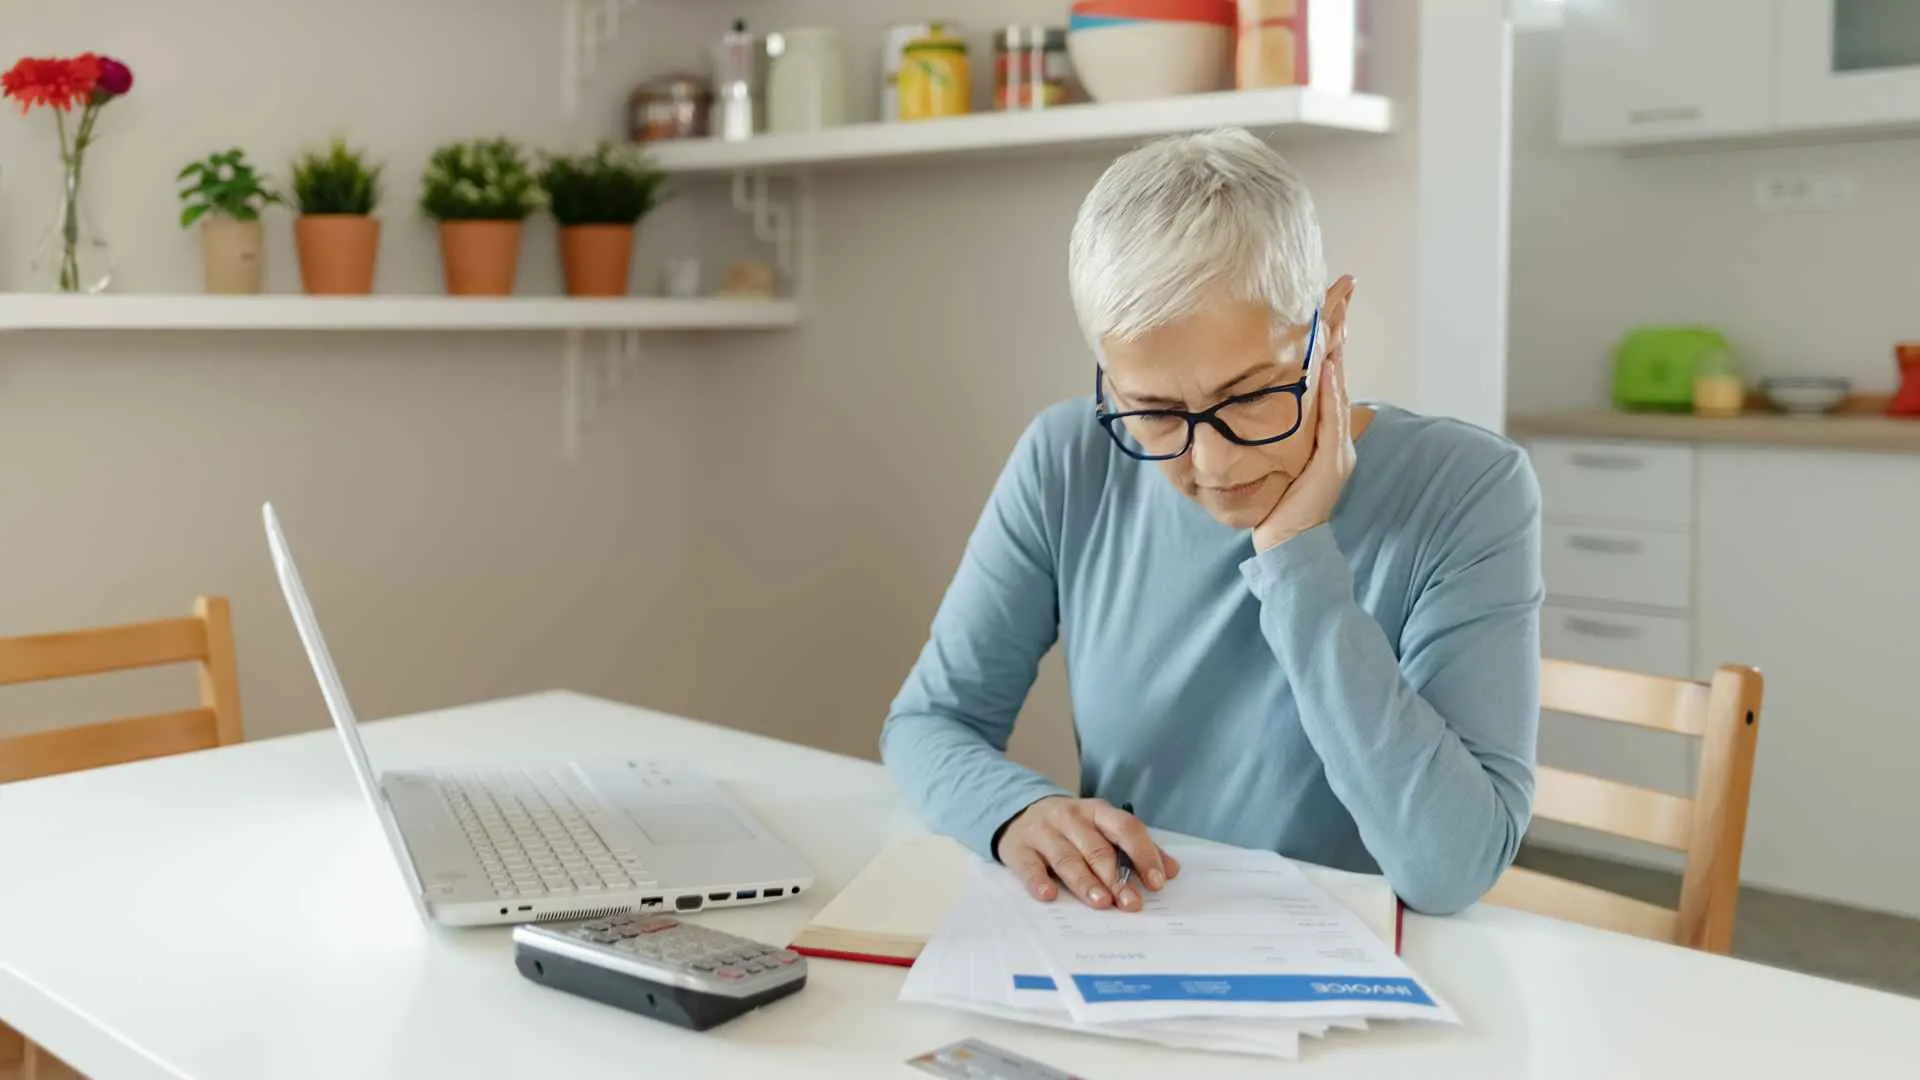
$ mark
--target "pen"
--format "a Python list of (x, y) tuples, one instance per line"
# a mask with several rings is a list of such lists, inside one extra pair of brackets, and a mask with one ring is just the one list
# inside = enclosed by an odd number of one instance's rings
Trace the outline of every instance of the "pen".
[[(1124, 850), (1116, 847), (1116, 854), (1118, 867), (1117, 878), (1115, 888), (1124, 887), (1132, 878), (1134, 871), (1130, 858)], [(1133, 805), (1129, 802), (1123, 802), (1119, 808), (1130, 815), (1134, 813)]]

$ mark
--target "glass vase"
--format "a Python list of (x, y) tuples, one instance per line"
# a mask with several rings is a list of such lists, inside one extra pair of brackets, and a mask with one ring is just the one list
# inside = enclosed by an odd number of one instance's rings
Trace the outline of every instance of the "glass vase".
[(105, 291), (111, 282), (115, 266), (111, 248), (94, 223), (81, 183), (82, 162), (77, 160), (63, 167), (60, 205), (53, 224), (40, 241), (30, 266), (33, 285), (37, 290), (81, 294), (96, 294)]

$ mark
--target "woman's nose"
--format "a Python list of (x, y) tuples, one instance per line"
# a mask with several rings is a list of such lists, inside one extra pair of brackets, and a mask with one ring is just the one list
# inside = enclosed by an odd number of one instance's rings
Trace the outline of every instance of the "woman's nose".
[(1190, 452), (1195, 471), (1204, 476), (1224, 477), (1231, 474), (1232, 468), (1243, 448), (1228, 439), (1209, 423), (1196, 424)]

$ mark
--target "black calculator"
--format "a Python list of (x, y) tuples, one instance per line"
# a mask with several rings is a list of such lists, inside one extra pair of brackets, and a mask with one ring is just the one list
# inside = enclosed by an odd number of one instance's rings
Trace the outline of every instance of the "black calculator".
[(522, 976), (546, 986), (694, 1030), (704, 1030), (801, 990), (807, 979), (807, 960), (796, 953), (659, 914), (631, 914), (571, 924), (524, 924), (514, 928), (515, 963)]

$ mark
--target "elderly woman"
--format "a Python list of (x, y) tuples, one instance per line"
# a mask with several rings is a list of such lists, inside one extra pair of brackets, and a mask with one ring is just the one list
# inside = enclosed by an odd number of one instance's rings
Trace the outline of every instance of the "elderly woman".
[[(1524, 455), (1506, 440), (1462, 423), (1349, 402), (1343, 354), (1351, 278), (1327, 290), (1321, 238), (1310, 194), (1277, 153), (1243, 131), (1223, 131), (1157, 142), (1119, 159), (1086, 198), (1071, 239), (1070, 280), (1079, 320), (1098, 358), (1094, 396), (1046, 409), (1016, 445), (880, 737), (885, 762), (931, 826), (1012, 869), (1042, 901), (1064, 888), (1087, 905), (1134, 910), (1179, 870), (1141, 824), (1352, 870), (1381, 872), (1414, 910), (1450, 914), (1481, 898), (1511, 861), (1530, 819), (1538, 707), (1539, 513), (1537, 486)], [(1004, 756), (1039, 660), (1064, 637), (1081, 765), (1079, 798)], [(1137, 875), (1122, 883), (1115, 849), (1129, 856)]]

